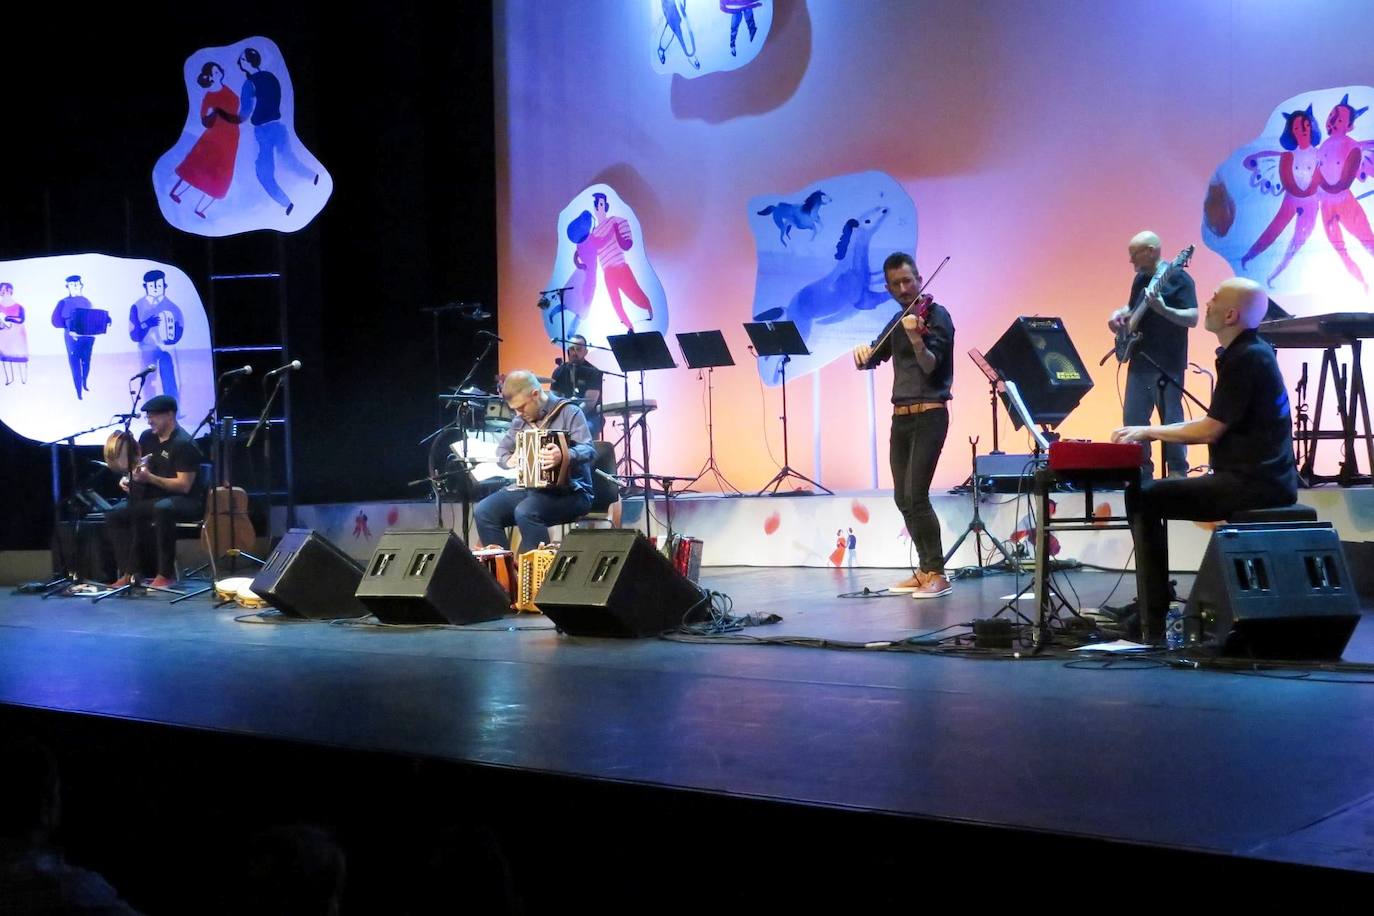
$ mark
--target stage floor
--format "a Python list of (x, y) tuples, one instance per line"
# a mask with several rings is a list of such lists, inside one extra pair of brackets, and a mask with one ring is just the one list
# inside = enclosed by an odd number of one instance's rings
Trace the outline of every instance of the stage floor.
[[(1027, 829), (1374, 873), (1374, 695), (1370, 675), (1273, 673), (1263, 675), (1184, 670), (1141, 659), (1109, 666), (1052, 659), (969, 658), (897, 652), (568, 638), (535, 614), (461, 628), (385, 628), (317, 622), (236, 623), (242, 608), (215, 610), (206, 598), (171, 606), (160, 598), (104, 601), (7, 596), (0, 600), (0, 703), (290, 741), (777, 801)], [(888, 584), (891, 570), (707, 569), (703, 583), (733, 596), (735, 612), (778, 612), (785, 621), (747, 633), (864, 642), (900, 639), (992, 614), (1016, 585), (1008, 574), (960, 582), (946, 599), (836, 598), (837, 594)], [(1115, 574), (1079, 571), (1066, 577), (1088, 607), (1101, 602), (1119, 579)], [(1345, 655), (1348, 661), (1374, 662), (1374, 626), (1365, 615)], [(1135, 593), (1129, 577), (1115, 593), (1119, 603)]]

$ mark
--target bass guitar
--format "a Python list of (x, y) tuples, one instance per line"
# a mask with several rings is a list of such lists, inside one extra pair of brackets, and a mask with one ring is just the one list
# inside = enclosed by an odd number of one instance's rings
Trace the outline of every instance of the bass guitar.
[(1176, 271), (1185, 268), (1188, 264), (1194, 252), (1195, 246), (1190, 244), (1179, 253), (1173, 260), (1164, 264), (1142, 291), (1136, 304), (1128, 317), (1117, 331), (1113, 351), (1102, 358), (1100, 365), (1114, 353), (1119, 363), (1125, 363), (1130, 359), (1143, 336), (1139, 329), (1140, 324), (1149, 308), (1149, 301), (1158, 290), (1162, 283)]

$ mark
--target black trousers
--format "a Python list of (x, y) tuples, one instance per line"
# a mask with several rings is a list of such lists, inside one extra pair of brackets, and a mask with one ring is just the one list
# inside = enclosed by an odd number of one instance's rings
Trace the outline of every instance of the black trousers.
[(1161, 636), (1169, 602), (1167, 519), (1206, 521), (1224, 520), (1233, 512), (1290, 505), (1296, 501), (1295, 494), (1282, 487), (1228, 472), (1218, 472), (1202, 477), (1148, 481), (1126, 490), (1126, 509), (1134, 542), (1138, 601), (1140, 605), (1142, 631), (1145, 636)]
[(897, 415), (892, 418), (890, 441), (890, 463), (894, 484), (894, 499), (917, 550), (921, 571), (944, 573), (942, 540), (939, 521), (929, 498), (929, 489), (948, 432), (949, 418), (948, 408), (941, 407), (915, 414)]
[(204, 507), (202, 500), (186, 495), (171, 495), (158, 499), (130, 499), (105, 512), (106, 526), (115, 555), (119, 574), (142, 574), (140, 567), (140, 535), (152, 526), (156, 551), (157, 575), (175, 579), (175, 524), (180, 521), (195, 521), (201, 519)]

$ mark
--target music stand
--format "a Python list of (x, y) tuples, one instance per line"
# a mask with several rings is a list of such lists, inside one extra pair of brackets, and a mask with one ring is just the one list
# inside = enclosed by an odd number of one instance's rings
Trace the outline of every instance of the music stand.
[[(661, 332), (650, 331), (607, 336), (607, 341), (621, 369), (627, 375), (632, 372), (639, 372), (640, 400), (644, 401), (644, 372), (677, 367)], [(650, 532), (649, 500), (652, 483), (651, 479), (646, 414), (642, 413), (635, 423), (640, 426), (641, 437), (642, 475), (644, 482), (645, 526), (646, 537)], [(630, 431), (629, 417), (631, 413), (627, 399), (624, 415), (626, 456), (629, 456), (633, 441)]]
[(782, 415), (784, 456), (783, 466), (778, 472), (756, 495), (762, 495), (771, 489), (771, 495), (812, 495), (809, 491), (795, 490), (784, 493), (778, 491), (782, 483), (789, 478), (801, 480), (832, 496), (831, 490), (791, 468), (789, 461), (788, 420), (786, 390), (786, 366), (793, 355), (811, 355), (793, 321), (771, 321), (767, 322), (750, 322), (743, 325), (758, 357), (781, 356)]
[(708, 398), (707, 426), (708, 430), (708, 458), (698, 474), (683, 489), (689, 489), (709, 472), (713, 475), (724, 496), (728, 491), (733, 491), (733, 495), (743, 495), (739, 489), (725, 478), (719, 468), (714, 455), (713, 426), (713, 371), (715, 367), (731, 366), (735, 364), (721, 330), (699, 331), (675, 334), (688, 368), (706, 370)]

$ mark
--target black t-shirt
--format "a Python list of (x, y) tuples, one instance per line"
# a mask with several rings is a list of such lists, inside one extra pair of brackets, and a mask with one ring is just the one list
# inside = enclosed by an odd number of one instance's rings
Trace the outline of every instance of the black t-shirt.
[(952, 356), (955, 331), (950, 314), (945, 308), (937, 303), (932, 303), (926, 315), (927, 331), (924, 339), (926, 347), (936, 358), (935, 368), (928, 376), (921, 368), (915, 357), (915, 350), (906, 332), (899, 324), (894, 327), (884, 344), (875, 350), (872, 360), (874, 365), (892, 358), (894, 370), (892, 401), (893, 405), (905, 405), (922, 402), (948, 401), (951, 397), (953, 366)]
[(579, 364), (566, 362), (556, 368), (551, 381), (550, 390), (557, 394), (566, 398), (583, 398), (589, 390), (601, 391), (603, 374), (599, 369), (587, 362)]
[[(1145, 352), (1172, 374), (1182, 374), (1187, 362), (1187, 327), (1176, 324), (1152, 309), (1147, 309), (1138, 327), (1142, 337), (1135, 352)], [(1173, 271), (1161, 284), (1159, 291), (1166, 305), (1176, 309), (1198, 308), (1194, 281), (1183, 269)], [(1150, 274), (1136, 273), (1128, 300), (1133, 310), (1139, 303), (1140, 295), (1151, 278)]]
[[(140, 456), (147, 456), (147, 466), (150, 473), (159, 477), (170, 478), (183, 471), (198, 472), (203, 457), (188, 433), (178, 425), (166, 442), (161, 442), (150, 428), (139, 437)], [(165, 490), (154, 485), (132, 485), (130, 497), (142, 499), (159, 499), (170, 494)], [(197, 479), (187, 496), (200, 498), (204, 491), (204, 482)]]
[(1290, 403), (1273, 349), (1252, 330), (1246, 330), (1231, 343), (1217, 360), (1217, 384), (1207, 416), (1227, 425), (1227, 430), (1218, 441), (1210, 446), (1210, 462), (1214, 470), (1233, 472), (1254, 480), (1258, 486), (1273, 486), (1296, 499), (1297, 478), (1293, 452)]

